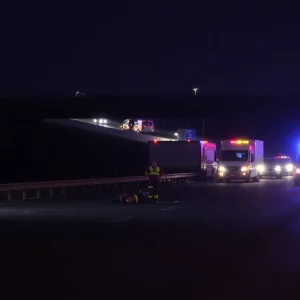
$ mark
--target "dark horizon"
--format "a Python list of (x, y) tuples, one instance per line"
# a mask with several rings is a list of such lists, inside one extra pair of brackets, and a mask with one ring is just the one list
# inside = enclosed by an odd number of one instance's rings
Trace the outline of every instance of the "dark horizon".
[(300, 44), (297, 38), (300, 25), (292, 21), (297, 18), (297, 9), (269, 3), (253, 6), (243, 3), (229, 5), (222, 2), (212, 3), (202, 3), (145, 1), (141, 3), (135, 1), (87, 5), (77, 1), (63, 1), (59, 6), (43, 4), (34, 0), (26, 4), (20, 1), (5, 4), (2, 9), (3, 16), (1, 20), (6, 29), (2, 38), (4, 44), (1, 65), (0, 95), (34, 95), (57, 94), (72, 95), (78, 91), (124, 95), (137, 94), (158, 94), (163, 93), (186, 94), (193, 93), (192, 89), (197, 86), (200, 94), (267, 94), (300, 96), (299, 77), (299, 53)]

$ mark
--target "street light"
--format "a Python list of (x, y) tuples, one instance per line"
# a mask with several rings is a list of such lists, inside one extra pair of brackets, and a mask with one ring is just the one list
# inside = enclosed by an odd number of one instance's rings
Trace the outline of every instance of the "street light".
[(195, 97), (198, 90), (198, 88), (193, 88), (194, 93), (195, 91)]

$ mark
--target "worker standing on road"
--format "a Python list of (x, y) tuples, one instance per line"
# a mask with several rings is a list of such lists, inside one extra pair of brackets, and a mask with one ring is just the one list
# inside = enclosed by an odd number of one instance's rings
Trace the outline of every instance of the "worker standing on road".
[(149, 194), (148, 199), (152, 199), (154, 198), (158, 204), (158, 200), (159, 196), (158, 194), (159, 188), (159, 180), (163, 174), (162, 170), (158, 167), (156, 162), (154, 160), (151, 165), (150, 165), (145, 173), (146, 176), (149, 176), (149, 181), (148, 186)]

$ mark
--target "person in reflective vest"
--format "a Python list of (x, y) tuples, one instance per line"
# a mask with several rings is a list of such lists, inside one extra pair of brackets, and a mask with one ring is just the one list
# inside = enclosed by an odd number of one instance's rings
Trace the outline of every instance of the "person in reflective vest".
[(159, 180), (160, 178), (163, 174), (162, 170), (158, 167), (156, 162), (154, 160), (151, 165), (150, 165), (145, 173), (146, 176), (149, 176), (149, 180), (148, 187), (149, 192), (148, 199), (153, 199), (153, 198), (158, 202), (159, 194), (158, 196), (159, 186)]

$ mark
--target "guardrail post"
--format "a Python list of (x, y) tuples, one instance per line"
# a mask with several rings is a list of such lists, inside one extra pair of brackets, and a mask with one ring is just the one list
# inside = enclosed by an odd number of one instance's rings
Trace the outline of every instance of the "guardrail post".
[(37, 190), (36, 193), (36, 197), (39, 198), (40, 198), (40, 190)]
[(22, 192), (22, 199), (25, 200), (26, 198), (26, 191), (24, 189)]
[(12, 194), (9, 190), (7, 196), (8, 201), (11, 201), (12, 199)]

